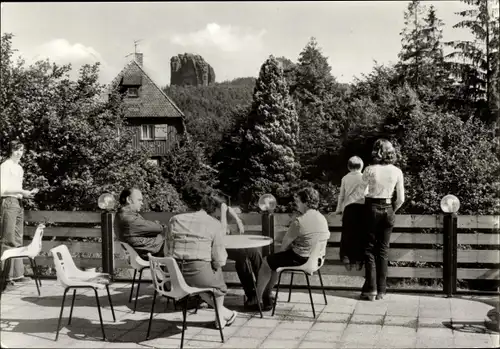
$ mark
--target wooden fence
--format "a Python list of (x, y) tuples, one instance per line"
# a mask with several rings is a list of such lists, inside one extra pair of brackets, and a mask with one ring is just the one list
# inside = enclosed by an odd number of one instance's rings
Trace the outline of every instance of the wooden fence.
[[(442, 273), (449, 263), (442, 263), (448, 256), (444, 252), (443, 215), (397, 215), (395, 229), (391, 236), (391, 246), (389, 254), (390, 264), (388, 274), (389, 278), (404, 279), (434, 279), (438, 285), (447, 276)], [(52, 247), (62, 244), (68, 245), (77, 266), (83, 268), (102, 267), (101, 214), (97, 212), (25, 211), (25, 221), (30, 225), (25, 227), (25, 244), (29, 243), (38, 222), (48, 221), (56, 224), (45, 229), (42, 254), (36, 259), (40, 267), (53, 267), (53, 262), (49, 251)], [(456, 225), (455, 246), (456, 253), (452, 257), (455, 261), (453, 287), (456, 291), (456, 280), (500, 280), (500, 216), (471, 216), (463, 215), (458, 217)], [(327, 214), (331, 235), (328, 245), (325, 265), (321, 268), (325, 286), (333, 288), (347, 286), (359, 287), (364, 271), (347, 271), (339, 260), (341, 217), (337, 215)], [(278, 250), (280, 242), (293, 218), (291, 214), (274, 214), (271, 232), (275, 240), (274, 248)], [(114, 271), (117, 279), (131, 279), (132, 273), (116, 240), (114, 246)], [(262, 234), (263, 215), (256, 213), (240, 214), (245, 226), (246, 234)], [(148, 212), (143, 214), (146, 219), (157, 220), (166, 224), (173, 214), (167, 213)], [(235, 272), (233, 263), (229, 262), (224, 268), (227, 283), (239, 282)], [(295, 278), (297, 285), (306, 281), (301, 278)], [(357, 275), (358, 281), (346, 283), (349, 278), (356, 279)]]

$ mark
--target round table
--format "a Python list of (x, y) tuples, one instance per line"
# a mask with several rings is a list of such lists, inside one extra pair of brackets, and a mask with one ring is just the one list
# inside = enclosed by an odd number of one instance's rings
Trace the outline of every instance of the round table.
[[(247, 235), (244, 234), (240, 235), (225, 235), (223, 240), (226, 249), (240, 249), (255, 248), (267, 246), (273, 243), (273, 239), (269, 237), (260, 235)], [(262, 319), (263, 317), (261, 306), (261, 301), (259, 295), (256, 295), (260, 314)], [(252, 267), (247, 257), (246, 262), (249, 270), (252, 270)], [(252, 276), (253, 285), (255, 290), (257, 290), (255, 280)]]
[(226, 249), (238, 249), (255, 248), (267, 246), (274, 242), (272, 238), (260, 235), (247, 235), (243, 234), (241, 235), (225, 235), (223, 240), (225, 245)]

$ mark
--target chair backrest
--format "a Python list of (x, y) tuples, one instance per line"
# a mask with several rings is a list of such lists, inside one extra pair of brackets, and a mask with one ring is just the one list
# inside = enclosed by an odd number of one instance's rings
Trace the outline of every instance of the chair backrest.
[(322, 267), (325, 261), (326, 249), (328, 241), (328, 237), (319, 237), (313, 242), (311, 251), (308, 260), (304, 266), (304, 270), (310, 274), (312, 274)]
[(57, 276), (58, 281), (64, 286), (70, 285), (71, 283), (69, 279), (72, 275), (79, 275), (80, 271), (76, 266), (66, 245), (60, 245), (51, 249), (50, 251), (52, 254)]
[(41, 222), (37, 227), (32, 240), (30, 244), (27, 246), (28, 254), (29, 255), (33, 257), (36, 256), (41, 252), (42, 246), (42, 241), (45, 225)]
[[(172, 257), (154, 257), (148, 254), (152, 277), (154, 286), (157, 292), (175, 299), (183, 298), (189, 294), (189, 287), (186, 283), (174, 258)], [(169, 291), (165, 289), (166, 281), (170, 281), (170, 289)], [(167, 270), (166, 272), (161, 268), (165, 266)]]
[(131, 266), (132, 268), (137, 269), (141, 269), (145, 267), (149, 266), (149, 263), (140, 257), (133, 247), (131, 247), (128, 243), (121, 241), (119, 241), (121, 247), (125, 255), (128, 262)]

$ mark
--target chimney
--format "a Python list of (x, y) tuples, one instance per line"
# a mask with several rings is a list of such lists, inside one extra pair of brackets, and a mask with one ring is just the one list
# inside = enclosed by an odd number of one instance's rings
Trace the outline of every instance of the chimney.
[(134, 53), (134, 61), (136, 61), (139, 65), (140, 66), (142, 67), (143, 65), (143, 53), (136, 53), (138, 52)]

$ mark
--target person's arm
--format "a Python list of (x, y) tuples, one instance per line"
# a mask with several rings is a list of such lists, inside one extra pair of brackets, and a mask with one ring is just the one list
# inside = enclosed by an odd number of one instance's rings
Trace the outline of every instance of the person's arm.
[(228, 211), (227, 212), (233, 217), (237, 224), (239, 233), (242, 234), (244, 233), (244, 225), (242, 221), (239, 217), (235, 210), (231, 207), (227, 206)]
[(163, 233), (163, 226), (158, 223), (144, 219), (141, 215), (137, 214), (124, 214), (122, 218), (125, 224), (128, 225), (129, 231), (129, 236), (139, 237), (144, 236), (142, 237), (155, 236)]
[(224, 230), (221, 229), (220, 231), (216, 231), (214, 238), (212, 241), (211, 251), (212, 267), (215, 271), (225, 265), (228, 257), (225, 247), (223, 239), (224, 234)]
[(398, 177), (396, 184), (396, 199), (394, 205), (394, 212), (396, 212), (402, 205), (405, 200), (404, 185), (404, 180), (403, 176), (402, 171), (399, 170)]
[(283, 251), (287, 250), (294, 240), (299, 236), (300, 230), (300, 225), (298, 219), (295, 219), (291, 224), (287, 231), (287, 232), (284, 237), (281, 244), (281, 251)]
[(337, 206), (335, 213), (335, 214), (339, 214), (342, 213), (343, 209), (343, 203), (345, 195), (345, 180), (346, 179), (342, 178), (341, 183)]
[(224, 203), (222, 203), (220, 209), (221, 213), (220, 214), (220, 221), (222, 225), (224, 233), (226, 234), (230, 231), (228, 231), (227, 218), (228, 206)]

